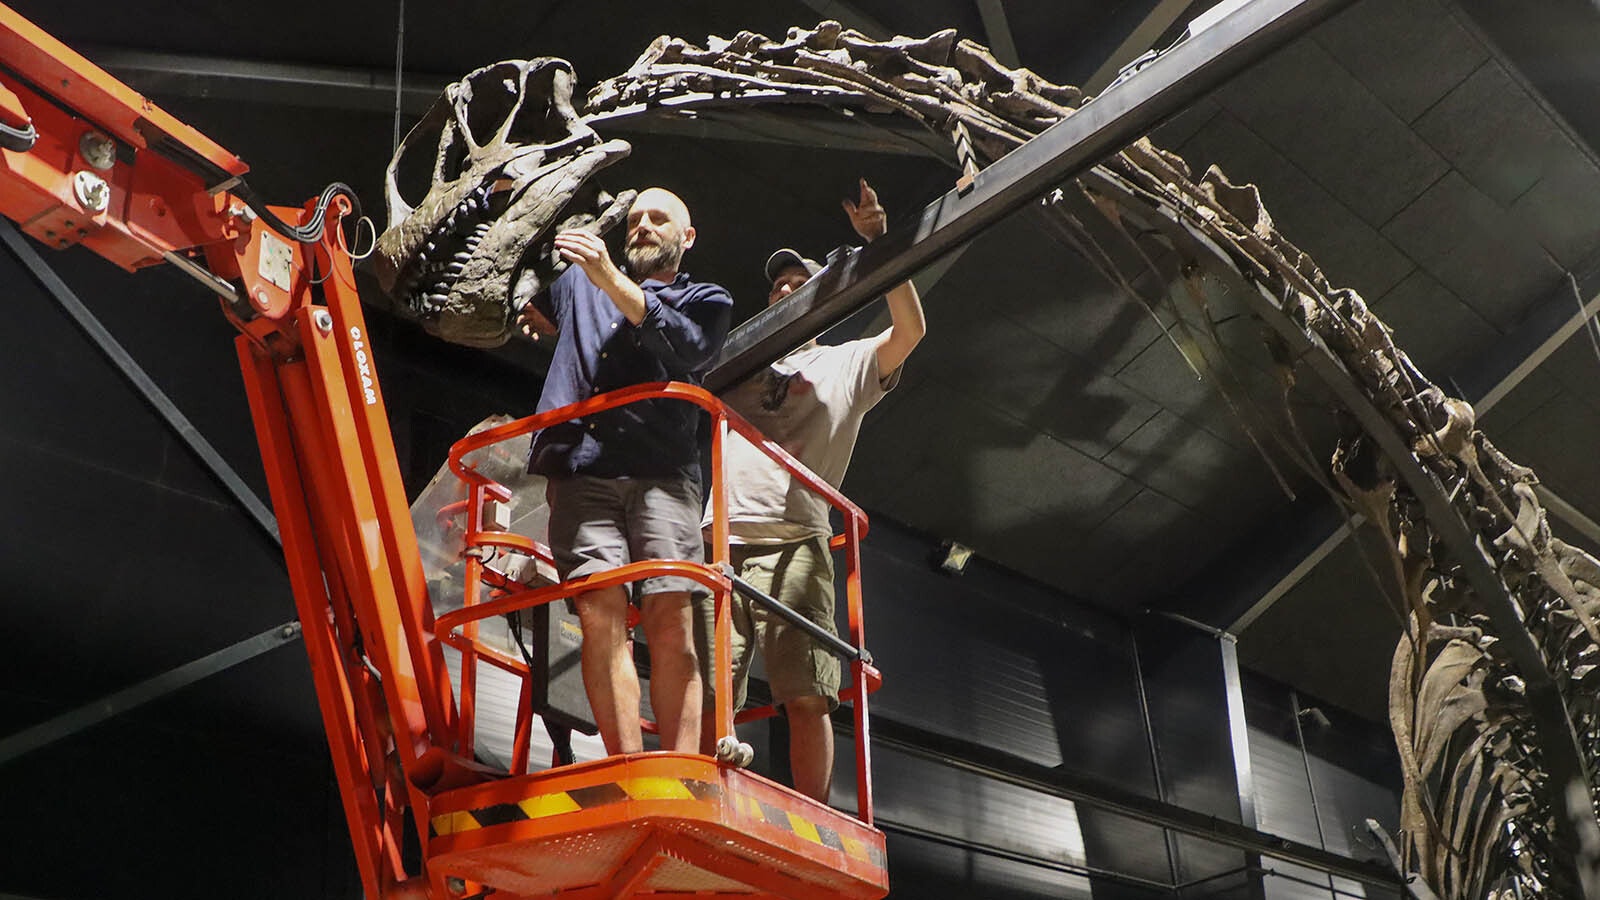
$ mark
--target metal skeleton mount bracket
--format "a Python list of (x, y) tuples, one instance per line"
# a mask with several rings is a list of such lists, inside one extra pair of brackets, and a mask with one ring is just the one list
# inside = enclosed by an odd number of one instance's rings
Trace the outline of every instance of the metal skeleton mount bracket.
[[(1196, 180), (1184, 161), (1142, 138), (1035, 206), (1038, 226), (1081, 253), (1156, 320), (1186, 361), (1218, 389), (1266, 458), (1296, 463), (1380, 535), (1391, 559), (1379, 568), (1405, 630), (1391, 674), (1391, 718), (1405, 778), (1401, 830), (1392, 858), (1415, 898), (1600, 897), (1600, 824), (1595, 815), (1600, 729), (1600, 561), (1552, 536), (1534, 491), (1535, 475), (1502, 455), (1476, 427), (1472, 408), (1426, 380), (1355, 291), (1334, 287), (1310, 258), (1278, 233), (1254, 186), (1233, 183), (1215, 167)], [(659, 37), (627, 72), (594, 87), (581, 120), (570, 107), (571, 69), (555, 60), (501, 63), (472, 74), (451, 88), (390, 165), (390, 226), (379, 245), (397, 306), (448, 339), (485, 344), (503, 340), (517, 311), (556, 271), (547, 236), (573, 222), (601, 231), (620, 219), (627, 204), (584, 185), (595, 172), (627, 151), (621, 142), (600, 142), (591, 128), (631, 116), (836, 110), (841, 121), (878, 134), (887, 118), (909, 119), (941, 138), (921, 146), (958, 165), (991, 161), (1069, 115), (1084, 101), (1079, 91), (997, 63), (985, 48), (948, 32), (878, 42), (826, 21), (775, 40), (749, 32), (697, 46), (675, 37)], [(415, 207), (400, 202), (393, 175), (421, 133), (440, 133), (432, 189)], [(1311, 393), (1314, 403), (1334, 406), (1346, 436), (1312, 448), (1289, 397)], [(1246, 373), (1219, 330), (1226, 318), (1255, 325), (1261, 365)], [(475, 136), (492, 126), (496, 137), (481, 146)]]
[[(478, 347), (497, 347), (515, 334), (517, 314), (564, 267), (552, 253), (550, 240), (557, 230), (580, 228), (602, 234), (624, 218), (634, 195), (630, 192), (614, 197), (588, 183), (595, 172), (628, 155), (631, 147), (621, 140), (604, 141), (579, 118), (572, 105), (573, 72), (565, 60), (545, 59), (503, 61), (475, 71), (451, 85), (401, 143), (388, 168), (386, 180), (387, 226), (377, 241), (373, 270), (395, 313), (418, 320), (431, 333), (447, 341)], [(430, 176), (426, 195), (411, 202), (402, 192), (401, 179), (424, 172)]]

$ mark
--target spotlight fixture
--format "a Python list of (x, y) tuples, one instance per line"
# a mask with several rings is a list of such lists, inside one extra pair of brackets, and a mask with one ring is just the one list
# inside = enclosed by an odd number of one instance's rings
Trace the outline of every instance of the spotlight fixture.
[(942, 571), (953, 576), (958, 576), (963, 574), (973, 554), (973, 549), (952, 540), (947, 540), (942, 543), (936, 558), (937, 567)]

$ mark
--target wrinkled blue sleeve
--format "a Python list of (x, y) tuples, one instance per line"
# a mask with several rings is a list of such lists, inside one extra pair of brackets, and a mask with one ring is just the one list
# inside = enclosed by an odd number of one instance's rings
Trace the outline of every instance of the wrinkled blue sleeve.
[(662, 302), (650, 292), (645, 292), (646, 312), (643, 321), (637, 326), (640, 344), (660, 361), (675, 379), (702, 371), (710, 365), (720, 351), (731, 326), (732, 301), (725, 289), (713, 284), (697, 285), (692, 295), (675, 308)]

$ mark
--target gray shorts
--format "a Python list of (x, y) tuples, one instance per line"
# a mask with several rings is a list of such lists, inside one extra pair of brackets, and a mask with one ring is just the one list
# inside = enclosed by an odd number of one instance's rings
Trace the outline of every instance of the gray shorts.
[[(837, 707), (841, 676), (840, 661), (805, 632), (734, 591), (730, 611), (730, 639), (735, 711), (745, 703), (750, 671), (757, 649), (762, 653), (774, 704), (780, 705), (809, 695), (827, 698), (830, 710)], [(833, 563), (826, 537), (816, 537), (779, 545), (731, 545), (731, 564), (740, 577), (836, 636)], [(706, 703), (709, 708), (714, 688), (714, 604), (702, 603), (696, 619), (696, 648), (701, 657)]]
[[(700, 525), (702, 510), (701, 489), (697, 479), (680, 477), (658, 478), (605, 478), (582, 475), (548, 479), (546, 495), (550, 510), (549, 543), (560, 577), (565, 580), (611, 570), (627, 563), (651, 559), (703, 562), (703, 543)], [(686, 591), (700, 598), (710, 592), (697, 581), (679, 576), (657, 576), (634, 583), (634, 598), (660, 593)]]

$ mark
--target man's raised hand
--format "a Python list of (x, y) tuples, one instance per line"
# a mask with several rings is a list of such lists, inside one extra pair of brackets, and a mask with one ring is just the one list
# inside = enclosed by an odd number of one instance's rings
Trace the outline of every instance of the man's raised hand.
[(847, 198), (842, 201), (842, 205), (850, 219), (852, 227), (863, 239), (869, 242), (883, 235), (886, 231), (886, 213), (880, 204), (875, 191), (863, 177), (859, 182), (860, 192), (859, 201), (853, 202)]
[(611, 259), (605, 241), (598, 236), (585, 231), (570, 230), (559, 232), (554, 239), (554, 245), (564, 260), (580, 267), (595, 285), (604, 288), (608, 283), (622, 276)]

